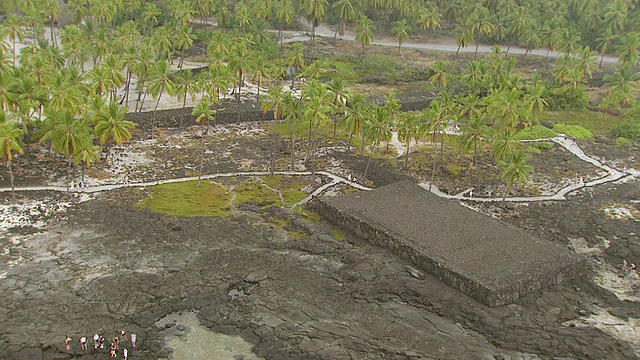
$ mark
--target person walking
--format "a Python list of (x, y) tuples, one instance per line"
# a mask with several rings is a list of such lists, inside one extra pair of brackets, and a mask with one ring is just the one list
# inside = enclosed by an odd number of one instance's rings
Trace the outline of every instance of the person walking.
[(104, 343), (105, 339), (104, 336), (101, 335), (99, 338), (100, 349), (104, 349)]
[(125, 347), (123, 350), (123, 359), (126, 360), (128, 359), (128, 351)]
[(72, 338), (68, 336), (65, 339), (65, 350), (68, 351), (70, 350), (70, 344), (72, 340)]
[(130, 338), (132, 346), (133, 347), (135, 348), (136, 347), (137, 335), (135, 333), (131, 333)]
[(117, 344), (114, 342), (112, 342), (110, 346), (110, 356), (111, 358), (115, 358), (117, 357), (116, 352), (117, 348)]
[(86, 350), (87, 348), (87, 338), (84, 336), (82, 336), (79, 340), (80, 346), (82, 350)]
[(99, 345), (99, 343), (100, 335), (96, 333), (96, 335), (95, 333), (93, 337), (94, 345), (94, 349), (98, 349)]

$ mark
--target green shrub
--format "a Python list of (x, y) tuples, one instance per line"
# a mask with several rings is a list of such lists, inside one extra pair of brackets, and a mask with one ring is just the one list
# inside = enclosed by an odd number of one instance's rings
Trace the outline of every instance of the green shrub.
[(531, 146), (529, 146), (525, 148), (525, 150), (527, 153), (536, 154), (541, 154), (542, 151), (537, 147)]
[(574, 138), (585, 139), (589, 139), (593, 137), (593, 133), (587, 129), (583, 127), (578, 125), (574, 125), (556, 124), (552, 129), (558, 133), (562, 133)]
[(630, 139), (623, 137), (619, 137), (617, 138), (616, 139), (616, 146), (619, 147), (629, 148), (633, 146), (633, 141)]
[(549, 142), (537, 142), (535, 147), (541, 150), (549, 150), (553, 149), (553, 144)]
[(361, 62), (360, 69), (365, 79), (374, 80), (391, 80), (395, 78), (396, 72), (396, 68), (399, 67), (399, 62), (394, 58), (389, 56), (376, 54), (372, 54), (365, 57)]
[(558, 135), (556, 132), (550, 129), (540, 125), (535, 125), (531, 128), (520, 130), (516, 135), (516, 139), (521, 140), (530, 140), (552, 138)]
[(615, 126), (611, 131), (611, 135), (617, 138), (624, 138), (636, 140), (640, 140), (640, 125), (630, 124), (622, 124), (619, 126)]

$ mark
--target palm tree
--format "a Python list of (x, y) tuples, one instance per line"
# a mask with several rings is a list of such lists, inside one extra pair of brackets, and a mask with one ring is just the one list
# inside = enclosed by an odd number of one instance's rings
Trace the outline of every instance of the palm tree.
[(294, 170), (295, 150), (295, 139), (297, 126), (302, 119), (303, 104), (301, 100), (297, 98), (290, 92), (285, 92), (283, 97), (282, 112), (287, 124), (290, 139), (291, 147), (290, 151), (291, 155), (291, 170)]
[(14, 66), (17, 66), (17, 50), (16, 46), (18, 41), (24, 41), (24, 34), (23, 23), (20, 17), (16, 14), (8, 14), (5, 18), (0, 28), (0, 37), (3, 39), (7, 37), (11, 39), (13, 50), (13, 60)]
[(487, 134), (489, 129), (486, 125), (487, 117), (485, 113), (484, 116), (479, 115), (475, 115), (468, 117), (466, 122), (463, 125), (461, 129), (462, 133), (458, 138), (462, 145), (462, 149), (465, 153), (473, 149), (473, 165), (477, 165), (477, 159), (478, 151), (482, 149), (484, 143), (487, 139)]
[(615, 46), (616, 55), (618, 55), (620, 61), (624, 64), (630, 64), (634, 66), (638, 64), (640, 53), (640, 32), (629, 32), (620, 38), (620, 44)]
[(432, 2), (427, 2), (419, 13), (418, 18), (418, 22), (420, 26), (425, 30), (434, 30), (441, 26), (442, 15), (438, 10), (436, 5)]
[(491, 153), (498, 162), (504, 161), (510, 154), (519, 149), (520, 145), (518, 141), (515, 137), (515, 129), (512, 127), (505, 127), (499, 132), (497, 137), (493, 143), (493, 147)]
[[(187, 97), (191, 96), (191, 101), (195, 101), (196, 96), (199, 91), (199, 86), (198, 82), (193, 73), (191, 69), (186, 69), (179, 71), (175, 77), (174, 84), (174, 91), (177, 98), (183, 102), (182, 108), (186, 108), (186, 103)], [(182, 118), (181, 120), (180, 127), (182, 127)]]
[(392, 135), (388, 125), (387, 115), (387, 109), (383, 107), (376, 107), (370, 117), (367, 117), (362, 125), (363, 138), (369, 141), (372, 147), (363, 176), (363, 178), (366, 178), (371, 160), (374, 153), (377, 149), (382, 139), (388, 139)]
[(349, 134), (348, 151), (350, 151), (353, 136), (356, 136), (360, 133), (362, 124), (365, 118), (369, 117), (369, 108), (365, 98), (362, 94), (354, 93), (348, 99), (346, 110), (345, 122), (345, 126)]
[(532, 114), (533, 118), (531, 125), (531, 130), (533, 130), (533, 125), (537, 118), (536, 114), (544, 112), (545, 108), (548, 104), (547, 100), (544, 98), (544, 94), (545, 90), (544, 85), (539, 83), (531, 86), (527, 87), (527, 93), (524, 99), (527, 106), (528, 111)]
[(302, 10), (304, 11), (304, 15), (307, 21), (309, 21), (312, 25), (312, 44), (314, 44), (316, 28), (322, 22), (323, 22), (326, 16), (326, 9), (328, 5), (327, 0), (302, 0)]
[(602, 68), (603, 60), (605, 55), (609, 50), (613, 42), (617, 37), (617, 35), (607, 30), (603, 33), (602, 34), (596, 41), (598, 44), (598, 48), (601, 54), (599, 65), (600, 68)]
[(274, 115), (274, 120), (273, 135), (275, 136), (277, 133), (277, 123), (281, 118), (283, 111), (283, 104), (285, 91), (283, 85), (271, 85), (268, 89), (264, 100), (261, 106), (261, 109), (265, 115), (268, 111), (272, 111)]
[(174, 30), (175, 36), (174, 40), (175, 42), (175, 47), (180, 50), (180, 60), (177, 68), (182, 68), (184, 62), (185, 52), (189, 50), (193, 45), (194, 41), (196, 37), (191, 26), (187, 25), (177, 26)]
[(353, 0), (338, 0), (333, 4), (333, 8), (338, 11), (338, 16), (339, 22), (338, 26), (334, 35), (334, 42), (336, 41), (338, 33), (341, 37), (345, 34), (346, 23), (355, 20), (356, 11), (354, 8)]
[(475, 36), (475, 25), (472, 21), (470, 17), (466, 17), (459, 20), (456, 26), (456, 43), (458, 44), (458, 48), (456, 52), (456, 56), (457, 56), (461, 48), (467, 47), (469, 43), (473, 43)]
[(357, 21), (355, 28), (356, 35), (355, 38), (356, 43), (362, 44), (363, 56), (365, 52), (365, 46), (368, 45), (373, 41), (374, 37), (373, 32), (377, 29), (373, 23), (369, 18), (364, 15)]
[(12, 168), (12, 161), (14, 157), (14, 153), (23, 153), (23, 149), (20, 145), (20, 140), (22, 136), (22, 130), (16, 122), (5, 122), (4, 116), (4, 112), (2, 112), (3, 117), (0, 122), (0, 153), (9, 170), (10, 181), (12, 192), (12, 201), (15, 202), (15, 195), (14, 176)]
[(506, 201), (506, 197), (511, 187), (514, 183), (518, 183), (521, 185), (526, 183), (528, 173), (533, 172), (533, 167), (527, 164), (528, 157), (522, 148), (508, 153), (506, 157), (507, 161), (501, 161), (497, 166), (503, 170), (500, 177), (506, 181), (507, 187), (503, 197), (503, 202)]
[(429, 189), (430, 191), (434, 181), (437, 162), (437, 152), (438, 142), (437, 135), (441, 134), (441, 141), (443, 144), (447, 135), (445, 130), (448, 124), (446, 114), (446, 110), (440, 100), (436, 99), (431, 102), (429, 108), (422, 113), (422, 117), (426, 118), (427, 122), (424, 122), (420, 131), (423, 133), (432, 133), (432, 141), (434, 145), (433, 162), (431, 180)]
[(154, 137), (155, 124), (156, 116), (158, 107), (162, 96), (165, 91), (170, 94), (172, 94), (174, 90), (174, 83), (171, 77), (170, 67), (167, 61), (160, 60), (154, 63), (152, 69), (151, 69), (149, 89), (152, 96), (157, 100), (154, 109), (154, 113), (152, 119), (151, 133)]
[(68, 182), (70, 185), (72, 178), (71, 171), (73, 162), (72, 161), (74, 156), (85, 141), (89, 141), (86, 138), (90, 138), (89, 127), (82, 118), (75, 118), (71, 112), (63, 110), (49, 113), (48, 117), (52, 123), (50, 130), (42, 137), (40, 141), (51, 141), (54, 149), (68, 159), (68, 168), (67, 172)]
[[(486, 35), (490, 34), (493, 30), (493, 25), (490, 13), (488, 9), (482, 6), (478, 10), (474, 11), (473, 15), (471, 18), (472, 25), (477, 31), (479, 36)], [(479, 38), (476, 38), (475, 41), (476, 45), (476, 49), (474, 55), (474, 60), (477, 56), (477, 54), (479, 43)]]
[(205, 97), (196, 105), (192, 111), (192, 115), (196, 115), (196, 122), (201, 124), (204, 128), (202, 134), (202, 148), (200, 161), (198, 174), (198, 178), (196, 186), (199, 187), (200, 185), (202, 171), (203, 167), (204, 157), (206, 150), (205, 143), (205, 136), (208, 132), (209, 126), (209, 121), (214, 120), (216, 112), (213, 108), (214, 105), (217, 100), (213, 101), (210, 99)]
[(93, 143), (93, 139), (87, 136), (84, 142), (80, 144), (74, 156), (73, 161), (74, 167), (82, 163), (81, 182), (85, 183), (85, 170), (90, 167), (92, 163), (98, 161), (101, 148)]
[(576, 52), (576, 71), (582, 74), (586, 81), (587, 76), (592, 79), (593, 71), (597, 71), (598, 67), (596, 63), (597, 59), (593, 50), (592, 52), (591, 47), (587, 46)]
[(303, 111), (303, 118), (309, 122), (310, 126), (313, 130), (312, 138), (310, 144), (310, 159), (312, 162), (312, 172), (315, 172), (315, 167), (317, 139), (317, 131), (320, 125), (321, 124), (329, 119), (328, 115), (331, 110), (331, 107), (325, 103), (324, 99), (320, 96), (314, 96), (305, 105)]
[(401, 20), (397, 21), (392, 29), (392, 33), (398, 42), (398, 54), (400, 54), (401, 47), (405, 40), (409, 39), (410, 37), (411, 28), (407, 22), (405, 18)]
[(289, 65), (294, 69), (294, 73), (292, 75), (292, 86), (294, 85), (294, 81), (297, 74), (303, 71), (303, 68), (305, 64), (303, 49), (301, 43), (294, 43), (288, 53), (287, 57), (287, 61)]
[(255, 84), (257, 88), (256, 97), (256, 102), (260, 103), (260, 91), (262, 86), (265, 79), (269, 80), (272, 76), (272, 62), (266, 60), (262, 52), (258, 52), (255, 54), (255, 58), (253, 62), (253, 67), (251, 75), (251, 80)]
[(542, 45), (542, 39), (540, 36), (543, 32), (540, 26), (531, 25), (523, 30), (522, 35), (519, 40), (521, 46), (525, 47), (525, 53), (523, 57), (527, 55), (531, 51), (538, 48)]
[(57, 0), (44, 0), (42, 6), (42, 11), (48, 15), (50, 19), (50, 23), (51, 41), (54, 47), (57, 47), (57, 43), (55, 29), (54, 25), (59, 17), (61, 13), (61, 3)]
[(344, 113), (345, 108), (348, 97), (348, 91), (344, 82), (341, 78), (334, 78), (331, 83), (329, 83), (327, 87), (329, 97), (330, 96), (334, 114), (333, 115), (333, 139), (335, 139), (337, 130), (337, 126), (338, 120), (337, 113), (342, 112)]
[(128, 107), (119, 107), (117, 103), (112, 100), (108, 105), (95, 114), (94, 118), (96, 122), (94, 129), (94, 136), (99, 139), (100, 144), (106, 144), (106, 161), (108, 164), (111, 147), (114, 144), (119, 145), (133, 137), (131, 132), (135, 127), (134, 123), (124, 120), (124, 118), (128, 111)]
[(421, 135), (420, 131), (421, 129), (421, 118), (414, 113), (405, 113), (400, 119), (398, 123), (398, 137), (400, 141), (405, 142), (406, 146), (405, 159), (405, 168), (409, 169), (408, 168), (408, 164), (410, 151), (410, 145), (411, 141), (417, 142)]
[(428, 69), (434, 74), (428, 79), (432, 83), (437, 84), (438, 88), (442, 89), (446, 87), (448, 83), (451, 76), (450, 71), (451, 73), (451, 68), (450, 64), (446, 61), (442, 60), (436, 60)]
[(252, 69), (253, 65), (252, 53), (244, 42), (240, 42), (231, 48), (230, 57), (228, 62), (228, 66), (231, 71), (237, 73), (237, 87), (238, 89), (236, 97), (239, 104), (240, 98), (241, 90), (244, 80), (244, 75)]
[(279, 22), (278, 37), (280, 44), (280, 51), (282, 51), (283, 45), (283, 39), (282, 32), (285, 26), (287, 26), (293, 23), (295, 19), (296, 13), (291, 0), (280, 0), (276, 6), (276, 16)]

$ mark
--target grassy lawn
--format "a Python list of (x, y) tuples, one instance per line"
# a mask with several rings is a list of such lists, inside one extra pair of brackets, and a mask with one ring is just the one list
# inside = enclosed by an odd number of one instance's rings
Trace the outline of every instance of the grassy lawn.
[(158, 185), (151, 187), (151, 196), (140, 201), (137, 208), (144, 208), (168, 215), (181, 216), (222, 216), (227, 215), (231, 204), (231, 194), (223, 187), (205, 180), (201, 182), (200, 188), (196, 186), (196, 181), (191, 181)]
[[(580, 111), (547, 111), (539, 115), (539, 121), (549, 122), (554, 124), (559, 123), (571, 125), (579, 125), (591, 131), (596, 134), (610, 135), (612, 129), (617, 126), (619, 118), (618, 116), (590, 110), (584, 110)], [(637, 123), (638, 119), (625, 118), (621, 120), (621, 125)]]
[(266, 176), (258, 178), (252, 177), (247, 179), (229, 178), (229, 182), (234, 184), (233, 190), (215, 183), (206, 180), (201, 182), (201, 186), (197, 188), (194, 181), (157, 185), (150, 188), (150, 196), (141, 200), (137, 206), (138, 209), (149, 209), (153, 211), (169, 215), (178, 216), (227, 216), (233, 207), (243, 203), (267, 203), (264, 207), (275, 206), (291, 207), (305, 198), (307, 194), (300, 190), (307, 185), (298, 179), (278, 175), (271, 178)]

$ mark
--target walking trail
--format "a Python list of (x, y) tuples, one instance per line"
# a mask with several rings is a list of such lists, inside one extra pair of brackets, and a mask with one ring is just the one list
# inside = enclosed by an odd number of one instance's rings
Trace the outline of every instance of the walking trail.
[[(552, 141), (563, 147), (582, 160), (592, 164), (606, 172), (606, 176), (587, 182), (582, 181), (568, 185), (552, 195), (528, 197), (506, 197), (504, 201), (514, 202), (526, 202), (566, 200), (566, 195), (576, 190), (616, 181), (626, 178), (640, 178), (640, 171), (633, 169), (619, 170), (609, 166), (598, 160), (586, 154), (574, 140), (567, 139), (563, 135), (553, 138), (533, 140), (531, 141)], [(15, 191), (21, 192), (26, 191), (52, 191), (82, 193), (95, 193), (129, 187), (147, 187), (161, 184), (174, 183), (198, 180), (197, 176), (133, 183), (108, 184), (86, 188), (78, 188), (71, 190), (67, 187), (50, 185), (27, 187), (16, 187)], [(304, 199), (292, 207), (304, 204), (331, 187), (342, 183), (361, 190), (372, 190), (370, 188), (330, 172), (324, 171), (314, 172), (332, 180), (321, 186)], [(503, 201), (501, 197), (476, 197), (470, 196), (474, 187), (454, 195), (447, 194), (438, 189), (436, 185), (432, 185), (430, 191), (435, 194), (444, 198), (485, 202), (492, 202)], [(202, 175), (200, 179), (211, 179), (221, 177), (248, 176), (268, 176), (271, 172), (237, 172)], [(289, 176), (305, 176), (315, 174), (307, 171), (278, 171), (273, 174)], [(429, 191), (429, 183), (424, 182), (418, 185)], [(9, 192), (12, 188), (0, 188), (0, 192)]]

